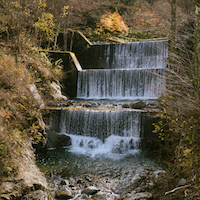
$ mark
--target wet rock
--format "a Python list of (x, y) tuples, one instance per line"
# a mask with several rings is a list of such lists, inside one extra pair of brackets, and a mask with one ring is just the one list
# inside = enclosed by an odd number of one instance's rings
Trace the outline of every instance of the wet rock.
[(56, 192), (55, 198), (58, 199), (63, 199), (61, 200), (70, 199), (74, 198), (71, 193), (71, 192), (67, 190), (65, 191)]
[(155, 181), (161, 181), (165, 176), (166, 178), (166, 171), (164, 170), (156, 170), (158, 171), (154, 171), (152, 175), (154, 177)]
[(60, 185), (69, 185), (69, 181), (67, 180), (62, 180), (60, 183)]
[(81, 194), (94, 195), (99, 191), (96, 187), (92, 186), (90, 186), (86, 188), (81, 191)]
[(70, 137), (63, 134), (61, 135), (57, 134), (57, 133), (50, 129), (46, 129), (47, 135), (48, 133), (47, 148), (59, 148), (65, 146), (70, 146), (71, 144), (71, 139)]
[(82, 106), (85, 107), (96, 107), (100, 105), (96, 102), (85, 102), (87, 103), (83, 103)]
[(124, 104), (123, 103), (122, 108), (130, 108), (130, 105), (128, 104)]
[(145, 199), (150, 199), (152, 196), (152, 194), (148, 192), (141, 192), (143, 193), (139, 193), (132, 195), (129, 197), (124, 198), (124, 200), (130, 200)]
[(91, 177), (87, 175), (85, 176), (85, 180), (89, 181), (87, 182), (92, 182), (92, 177)]
[(146, 103), (142, 101), (140, 101), (136, 102), (130, 103), (130, 107), (133, 109), (141, 109), (146, 107)]
[(116, 200), (120, 198), (120, 196), (114, 193), (110, 192), (103, 192), (102, 191), (98, 192), (96, 195), (95, 193), (94, 199), (97, 200)]
[(57, 142), (56, 148), (57, 146), (57, 148), (65, 146), (70, 146), (71, 144), (71, 138), (69, 136), (62, 134), (63, 135), (58, 135)]
[(137, 193), (144, 192), (145, 191), (143, 187), (138, 187), (133, 190)]
[(178, 187), (183, 186), (187, 184), (187, 181), (183, 178), (181, 178), (178, 183)]
[(92, 139), (88, 144), (88, 147), (92, 149), (96, 148), (95, 147), (95, 145)]

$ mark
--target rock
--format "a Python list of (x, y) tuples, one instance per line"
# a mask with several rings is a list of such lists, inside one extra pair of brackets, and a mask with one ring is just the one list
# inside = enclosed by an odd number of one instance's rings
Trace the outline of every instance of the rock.
[(77, 184), (83, 184), (85, 182), (81, 179), (79, 179), (78, 181), (77, 179)]
[(133, 102), (134, 103), (130, 103), (130, 107), (133, 109), (141, 109), (146, 107), (146, 103), (142, 101), (139, 101), (135, 103)]
[(15, 164), (17, 167), (17, 172), (15, 176), (14, 177), (10, 177), (4, 178), (4, 181), (0, 183), (0, 195), (1, 199), (28, 199), (43, 200), (46, 198), (47, 194), (47, 182), (43, 174), (40, 172), (38, 168), (35, 164), (35, 160), (33, 151), (31, 151), (31, 144), (28, 142), (24, 143), (24, 147), (21, 147), (21, 150), (19, 154), (17, 154), (13, 155), (13, 160), (16, 160)]
[(183, 186), (187, 184), (187, 181), (183, 178), (181, 178), (178, 183), (178, 187)]
[(71, 138), (69, 136), (62, 134), (60, 135), (58, 135), (56, 147), (59, 148), (59, 147), (70, 146), (71, 144)]
[(127, 104), (123, 104), (122, 107), (123, 108), (129, 108), (131, 107)]
[(87, 182), (92, 182), (92, 177), (91, 177), (87, 175), (85, 176), (85, 180), (89, 181)]
[(62, 180), (60, 183), (60, 185), (69, 185), (69, 181), (67, 180)]
[(53, 82), (51, 84), (51, 88), (52, 94), (51, 94), (54, 99), (57, 100), (67, 100), (68, 98), (66, 96), (62, 95), (61, 90), (61, 88), (57, 83)]
[(145, 199), (150, 199), (152, 196), (152, 194), (148, 192), (141, 192), (143, 193), (139, 193), (132, 195), (130, 196), (132, 197), (127, 197), (123, 199), (125, 200), (130, 200)]
[(114, 194), (116, 193), (108, 192), (103, 192), (102, 191), (98, 192), (96, 195), (95, 193), (94, 199), (97, 200), (115, 200), (120, 199), (120, 195)]
[(90, 186), (86, 188), (81, 191), (81, 194), (94, 195), (99, 191), (96, 187), (92, 186)]
[(34, 99), (39, 103), (41, 109), (43, 109), (45, 106), (45, 104), (44, 104), (40, 94), (39, 93), (37, 87), (36, 88), (35, 84), (31, 84), (28, 86), (30, 90), (33, 95)]
[(100, 105), (96, 102), (89, 102), (91, 101), (84, 103), (81, 105), (84, 107), (89, 107), (87, 108), (92, 107), (96, 107)]
[(71, 139), (70, 137), (63, 134), (61, 135), (57, 134), (57, 133), (50, 129), (47, 129), (45, 130), (48, 135), (47, 146), (47, 148), (59, 148), (65, 146), (70, 146), (71, 144)]
[(66, 199), (70, 199), (74, 198), (71, 193), (71, 192), (67, 190), (65, 191), (56, 192), (55, 198), (57, 199), (61, 199), (65, 200)]
[(137, 193), (144, 192), (145, 191), (143, 187), (138, 187), (133, 190)]
[(161, 181), (159, 180), (166, 176), (166, 171), (164, 170), (156, 170), (158, 171), (154, 171), (153, 174), (152, 174), (155, 180), (157, 179), (159, 181)]

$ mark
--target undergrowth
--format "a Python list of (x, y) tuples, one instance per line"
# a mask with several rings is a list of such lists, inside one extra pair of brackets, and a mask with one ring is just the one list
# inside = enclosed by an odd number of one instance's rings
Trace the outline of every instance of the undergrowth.
[(58, 83), (62, 76), (62, 66), (52, 66), (47, 54), (39, 53), (32, 43), (24, 41), (22, 54), (18, 55), (13, 55), (12, 48), (5, 47), (0, 49), (0, 168), (1, 166), (0, 176), (6, 176), (12, 174), (17, 173), (17, 163), (18, 161), (13, 162), (15, 156), (20, 154), (22, 148), (24, 148), (26, 141), (30, 141), (37, 136), (38, 132), (42, 132), (44, 129), (44, 125), (42, 117), (45, 112), (43, 108), (50, 102), (54, 100), (52, 96), (51, 83), (54, 82)]

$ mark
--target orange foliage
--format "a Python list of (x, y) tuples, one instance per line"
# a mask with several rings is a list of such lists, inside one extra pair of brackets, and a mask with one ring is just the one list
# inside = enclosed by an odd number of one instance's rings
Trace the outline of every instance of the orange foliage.
[(106, 30), (113, 33), (115, 32), (119, 32), (124, 34), (128, 34), (129, 27), (128, 29), (127, 25), (124, 23), (123, 19), (118, 12), (114, 12), (113, 14), (109, 13), (110, 14), (104, 14), (101, 19), (100, 23), (97, 24), (98, 30), (102, 32), (104, 30)]

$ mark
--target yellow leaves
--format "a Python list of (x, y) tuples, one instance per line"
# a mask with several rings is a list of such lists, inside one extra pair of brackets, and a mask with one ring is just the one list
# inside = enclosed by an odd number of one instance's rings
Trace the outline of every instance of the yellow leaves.
[(69, 6), (64, 6), (63, 9), (62, 17), (66, 17), (68, 14), (68, 12)]
[(23, 104), (19, 103), (18, 104), (21, 109), (27, 110), (26, 109), (26, 108)]
[(183, 151), (184, 156), (187, 156), (191, 153), (192, 149), (188, 149), (188, 148), (184, 150)]
[(174, 124), (177, 122), (174, 120), (172, 120), (171, 123)]
[(125, 24), (122, 18), (118, 12), (114, 12), (112, 15), (111, 13), (103, 15), (101, 20), (99, 24), (97, 24), (99, 30), (102, 31), (104, 30), (102, 29), (104, 29), (110, 32), (119, 32), (124, 34), (128, 34), (128, 31), (129, 29)]
[(42, 13), (42, 16), (40, 17), (38, 17), (38, 22), (35, 23), (34, 26), (35, 27), (39, 28), (41, 31), (45, 32), (48, 38), (49, 38), (52, 42), (55, 35), (54, 30), (55, 24), (53, 22), (53, 15), (50, 13)]
[(42, 81), (42, 79), (41, 78), (37, 78), (36, 81), (38, 83)]

